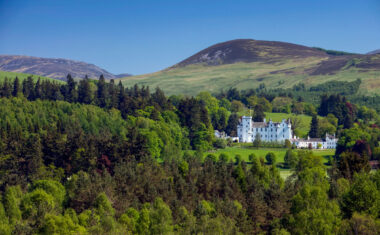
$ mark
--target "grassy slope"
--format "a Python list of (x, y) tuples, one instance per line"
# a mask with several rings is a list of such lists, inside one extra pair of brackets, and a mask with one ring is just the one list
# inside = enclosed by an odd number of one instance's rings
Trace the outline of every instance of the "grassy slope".
[(378, 81), (380, 78), (380, 70), (360, 70), (356, 68), (341, 69), (338, 73), (329, 75), (308, 76), (306, 71), (315, 66), (325, 58), (310, 58), (302, 60), (286, 60), (280, 63), (270, 64), (265, 64), (257, 62), (253, 63), (239, 63), (215, 66), (192, 65), (184, 67), (160, 71), (155, 73), (123, 78), (121, 80), (125, 86), (131, 86), (135, 84), (146, 85), (153, 87), (160, 86), (168, 95), (175, 94), (195, 95), (199, 92), (205, 90), (212, 92), (217, 92), (223, 89), (226, 90), (233, 86), (239, 89), (257, 88), (259, 84), (264, 83), (267, 87), (274, 88), (289, 88), (296, 84), (302, 82), (308, 85), (314, 85), (334, 80), (341, 81), (352, 81), (358, 78), (362, 78), (361, 92), (380, 93), (380, 84)]
[(47, 80), (54, 81), (60, 83), (65, 83), (62, 81), (46, 77), (29, 74), (24, 73), (8, 72), (4, 71), (0, 71), (0, 82), (1, 82), (6, 78), (11, 81), (12, 80), (17, 76), (18, 77), (20, 81), (22, 81), (30, 76), (32, 76), (33, 79), (37, 79), (39, 78), (42, 80)]

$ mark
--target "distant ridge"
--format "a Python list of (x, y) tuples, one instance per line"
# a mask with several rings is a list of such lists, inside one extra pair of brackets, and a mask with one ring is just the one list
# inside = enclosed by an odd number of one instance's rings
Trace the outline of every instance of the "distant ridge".
[(174, 67), (181, 67), (192, 64), (197, 64), (201, 63), (209, 65), (215, 65), (230, 64), (240, 62), (265, 62), (272, 63), (280, 60), (289, 59), (297, 59), (311, 57), (317, 57), (322, 58), (327, 56), (327, 53), (318, 49), (304, 46), (290, 43), (273, 41), (265, 41), (249, 39), (237, 39), (216, 44), (205, 49), (184, 60), (173, 66)]
[(200, 51), (166, 69), (153, 73), (121, 78), (122, 83), (126, 86), (141, 85), (153, 87), (157, 86), (164, 90), (168, 95), (175, 94), (196, 95), (201, 91), (219, 92), (231, 88), (242, 90), (258, 88), (261, 84), (270, 89), (283, 88), (290, 88), (302, 82), (305, 86), (313, 86), (330, 81), (354, 81), (361, 79), (359, 92), (364, 95), (380, 94), (380, 54), (360, 54), (300, 45), (284, 42), (247, 39), (237, 39), (215, 44)]
[[(64, 80), (69, 73), (75, 78), (84, 78), (86, 74), (89, 78), (98, 78), (102, 73), (106, 79), (111, 79), (120, 77), (119, 75), (115, 75), (95, 65), (79, 61), (57, 58), (45, 58), (29, 56), (11, 55), (0, 55), (0, 70), (3, 71), (25, 73), (33, 74), (52, 78), (62, 80)], [(130, 75), (131, 74), (122, 74), (123, 77)]]
[(380, 53), (380, 49), (376, 50), (366, 53), (370, 55), (373, 54), (379, 54)]

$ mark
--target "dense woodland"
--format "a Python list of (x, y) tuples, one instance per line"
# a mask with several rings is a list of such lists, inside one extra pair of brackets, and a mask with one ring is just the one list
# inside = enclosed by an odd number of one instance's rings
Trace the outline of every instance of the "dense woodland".
[[(96, 81), (86, 78), (77, 82), (69, 74), (66, 85), (29, 78), (21, 82), (16, 78), (3, 81), (0, 88), (0, 234), (235, 234), (380, 234), (380, 171), (371, 171), (370, 160), (380, 159), (380, 119), (376, 111), (337, 92), (329, 93), (335, 86), (323, 85), (316, 91), (300, 90), (304, 92), (318, 92), (318, 102), (307, 101), (302, 94), (283, 91), (267, 91), (262, 85), (258, 90), (242, 91), (233, 89), (214, 95), (204, 91), (195, 97), (167, 96), (157, 87), (153, 92), (147, 87), (124, 87), (111, 81), (107, 83), (102, 76)], [(280, 175), (274, 156), (268, 155), (266, 159), (252, 155), (247, 163), (238, 156), (233, 160), (224, 155), (207, 154), (206, 158), (203, 152), (231, 144), (214, 137), (214, 130), (224, 131), (234, 137), (239, 117), (247, 107), (252, 107), (255, 121), (262, 121), (266, 112), (279, 112), (309, 115), (313, 117), (308, 135), (321, 138), (327, 133), (334, 133), (340, 138), (335, 156), (328, 167), (309, 150), (298, 151), (289, 146), (285, 158), (286, 166), (294, 173), (285, 180)], [(299, 124), (296, 119), (292, 120), (295, 133)]]

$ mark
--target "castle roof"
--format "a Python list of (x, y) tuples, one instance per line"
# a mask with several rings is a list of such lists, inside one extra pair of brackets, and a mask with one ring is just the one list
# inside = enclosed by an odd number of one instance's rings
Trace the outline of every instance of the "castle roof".
[(264, 122), (252, 122), (252, 127), (257, 128), (262, 128), (267, 126), (268, 124)]

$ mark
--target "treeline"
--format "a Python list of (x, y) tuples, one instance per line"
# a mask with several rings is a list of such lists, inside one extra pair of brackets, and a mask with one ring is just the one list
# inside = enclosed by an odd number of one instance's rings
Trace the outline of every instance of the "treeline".
[[(210, 149), (213, 143), (213, 131), (209, 115), (204, 103), (198, 99), (192, 98), (181, 98), (171, 102), (159, 88), (156, 88), (155, 92), (151, 93), (148, 87), (139, 87), (136, 85), (130, 88), (126, 88), (120, 83), (116, 86), (113, 80), (106, 84), (104, 77), (101, 75), (98, 81), (91, 80), (86, 77), (78, 83), (68, 74), (66, 85), (45, 80), (41, 81), (39, 78), (36, 82), (30, 77), (20, 84), (17, 77), (10, 83), (6, 78), (1, 86), (0, 97), (6, 98), (23, 96), (30, 101), (40, 100), (63, 101), (71, 103), (90, 104), (109, 110), (118, 109), (125, 120), (130, 116), (148, 118), (155, 121), (164, 120), (169, 120), (180, 124), (190, 140), (192, 149)], [(169, 116), (161, 116), (167, 112)]]

